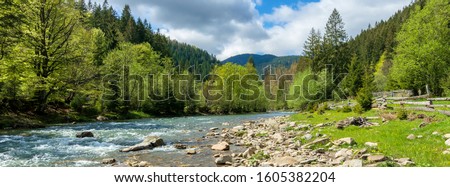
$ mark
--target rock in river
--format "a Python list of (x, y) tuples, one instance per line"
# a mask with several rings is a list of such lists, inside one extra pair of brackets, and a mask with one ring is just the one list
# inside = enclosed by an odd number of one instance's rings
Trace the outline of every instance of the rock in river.
[(226, 156), (221, 156), (215, 160), (215, 163), (218, 165), (226, 165), (224, 164), (228, 163), (232, 162), (232, 157), (228, 155), (224, 155)]
[(116, 163), (116, 160), (113, 158), (107, 158), (102, 160), (102, 164), (112, 164)]
[(230, 149), (228, 148), (230, 148), (228, 143), (226, 142), (219, 142), (219, 143), (214, 145), (211, 147), (213, 150), (220, 151), (225, 151)]
[(79, 132), (81, 133), (77, 133), (76, 136), (77, 138), (81, 138), (94, 137), (94, 134), (91, 132)]
[(120, 150), (120, 152), (125, 152), (138, 151), (147, 149), (151, 149), (155, 147), (163, 146), (165, 144), (163, 140), (159, 137), (155, 136), (148, 136), (150, 137), (146, 137), (144, 141), (140, 143), (130, 147)]

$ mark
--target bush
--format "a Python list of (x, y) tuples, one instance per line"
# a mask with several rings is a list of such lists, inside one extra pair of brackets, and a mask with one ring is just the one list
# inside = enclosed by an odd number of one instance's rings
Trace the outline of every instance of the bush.
[(70, 103), (70, 107), (75, 111), (79, 112), (80, 114), (83, 110), (83, 106), (86, 102), (86, 98), (83, 96), (77, 94)]
[(352, 108), (351, 107), (346, 105), (347, 106), (345, 106), (340, 110), (344, 113), (348, 113), (352, 112)]
[(364, 113), (364, 111), (363, 107), (359, 104), (358, 104), (353, 108), (353, 112), (358, 113), (356, 114), (360, 114)]
[(97, 108), (93, 107), (85, 107), (82, 112), (84, 115), (91, 116), (95, 116), (99, 114), (99, 110), (98, 112)]
[(356, 99), (358, 103), (362, 109), (363, 111), (367, 111), (372, 109), (372, 97), (373, 99), (372, 93), (364, 88), (359, 92), (358, 93)]
[(399, 109), (397, 112), (397, 118), (401, 120), (407, 120), (408, 118), (408, 113), (406, 109), (402, 108), (403, 109)]

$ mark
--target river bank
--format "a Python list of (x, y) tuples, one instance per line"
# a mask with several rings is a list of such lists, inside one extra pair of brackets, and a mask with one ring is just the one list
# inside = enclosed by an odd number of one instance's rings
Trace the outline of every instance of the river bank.
[[(211, 167), (216, 165), (209, 155), (210, 145), (215, 144), (218, 139), (212, 138), (205, 140), (201, 139), (211, 128), (215, 127), (220, 129), (233, 127), (240, 124), (244, 121), (264, 119), (278, 116), (289, 115), (293, 113), (275, 112), (277, 113), (267, 113), (240, 115), (233, 115), (221, 116), (217, 115), (209, 116), (200, 116), (156, 118), (121, 121), (108, 121), (58, 125), (37, 129), (25, 129), (11, 130), (0, 132), (0, 166), (7, 167), (93, 167), (104, 167), (103, 159), (115, 158), (117, 166), (126, 166), (125, 161), (134, 159), (148, 161), (154, 166), (198, 166)], [(126, 153), (118, 151), (139, 143), (149, 136), (160, 136), (164, 141), (166, 145), (152, 149)], [(192, 147), (198, 150), (196, 155), (187, 156), (186, 150), (175, 149), (174, 144), (186, 144), (189, 150)], [(77, 138), (77, 133), (90, 131), (95, 137)]]
[[(360, 148), (355, 145), (362, 143), (357, 141), (350, 137), (332, 141), (328, 135), (318, 133), (314, 134), (313, 130), (331, 126), (331, 124), (320, 124), (315, 126), (308, 124), (300, 124), (290, 121), (290, 116), (279, 116), (265, 119), (246, 121), (236, 125), (223, 128), (212, 127), (201, 139), (197, 139), (195, 143), (190, 145), (176, 144), (172, 145), (175, 149), (180, 147), (185, 150), (185, 158), (188, 162), (182, 163), (178, 166), (203, 166), (264, 167), (334, 167), (339, 166), (348, 167), (379, 166), (414, 166), (414, 162), (408, 158), (395, 158), (387, 156), (377, 152), (377, 143), (369, 142), (363, 143), (366, 147)], [(159, 166), (152, 163), (155, 158), (145, 154), (139, 154), (139, 155), (121, 163), (117, 166), (127, 166), (138, 167)], [(189, 163), (191, 160), (201, 158), (202, 164), (193, 164)], [(377, 125), (374, 123), (366, 122), (366, 124)], [(348, 126), (353, 122), (348, 122)]]

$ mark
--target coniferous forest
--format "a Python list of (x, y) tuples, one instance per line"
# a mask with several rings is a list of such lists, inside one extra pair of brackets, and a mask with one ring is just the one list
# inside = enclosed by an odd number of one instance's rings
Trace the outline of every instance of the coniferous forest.
[[(416, 0), (387, 20), (381, 20), (374, 25), (370, 25), (355, 37), (350, 37), (345, 30), (345, 22), (336, 8), (331, 14), (325, 28), (312, 28), (298, 62), (288, 67), (280, 67), (264, 72), (264, 76), (259, 76), (252, 56), (244, 66), (233, 63), (221, 63), (214, 55), (194, 46), (173, 40), (163, 34), (144, 18), (134, 18), (128, 5), (118, 12), (105, 1), (102, 5), (82, 0), (1, 0), (0, 5), (0, 124), (2, 128), (27, 127), (42, 123), (52, 123), (93, 120), (100, 115), (110, 119), (121, 119), (204, 114), (229, 114), (267, 111), (272, 110), (305, 110), (316, 108), (319, 103), (332, 100), (356, 99), (361, 110), (370, 110), (373, 100), (373, 92), (403, 89), (412, 90), (416, 96), (428, 90), (433, 96), (450, 96), (450, 5), (448, 0)], [(277, 79), (278, 84), (266, 84)], [(285, 77), (284, 74), (294, 74), (294, 77)], [(241, 85), (232, 83), (241, 80)]]

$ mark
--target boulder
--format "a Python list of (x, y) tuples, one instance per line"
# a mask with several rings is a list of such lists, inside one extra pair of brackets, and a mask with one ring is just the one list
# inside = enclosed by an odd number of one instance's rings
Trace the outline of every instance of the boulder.
[(336, 141), (335, 142), (336, 145), (352, 145), (356, 144), (355, 140), (353, 138), (349, 137), (345, 138), (342, 138)]
[(280, 167), (293, 166), (299, 163), (299, 162), (296, 158), (288, 156), (284, 157), (280, 157), (276, 158), (272, 161), (276, 167), (277, 166)]
[(112, 164), (116, 163), (116, 160), (113, 158), (107, 158), (102, 160), (102, 164)]
[(148, 149), (153, 149), (153, 148), (165, 145), (164, 141), (159, 137), (155, 136), (148, 136), (150, 137), (146, 137), (144, 141), (140, 143), (130, 147), (120, 150), (120, 152), (127, 152), (138, 151)]
[(359, 159), (355, 159), (353, 160), (349, 160), (344, 162), (342, 166), (343, 167), (363, 167), (363, 161)]
[(302, 135), (302, 139), (309, 141), (310, 140), (313, 138), (313, 135), (309, 134), (307, 134), (303, 136)]
[(242, 152), (242, 155), (244, 158), (249, 158), (255, 154), (256, 153), (256, 149), (252, 147), (248, 148), (243, 154)]
[(230, 130), (233, 132), (238, 132), (246, 129), (245, 128), (244, 126), (237, 126), (235, 127), (234, 127)]
[(173, 145), (175, 149), (187, 149), (187, 145), (183, 144), (175, 144)]
[(377, 148), (378, 147), (378, 143), (371, 142), (367, 142), (366, 141), (365, 146), (372, 148)]
[(413, 134), (411, 134), (407, 136), (408, 141), (409, 140), (413, 140), (416, 139), (416, 136)]
[(219, 142), (219, 143), (212, 146), (211, 149), (218, 151), (224, 151), (229, 150), (230, 147), (228, 143), (226, 142)]
[(387, 159), (388, 158), (383, 155), (371, 155), (367, 157), (367, 160), (370, 162), (379, 162), (387, 160)]
[(443, 138), (448, 139), (450, 139), (450, 134), (447, 134), (443, 135)]
[(85, 132), (81, 132), (76, 134), (76, 137), (79, 138), (83, 138), (94, 137), (94, 134), (91, 132), (87, 132), (89, 131)]
[(196, 149), (188, 149), (190, 150), (186, 150), (186, 154), (191, 155), (197, 154)]
[(329, 138), (319, 138), (321, 139), (317, 139), (312, 142), (306, 144), (302, 146), (302, 148), (306, 148), (313, 145), (319, 144), (324, 145), (328, 143), (330, 141)]
[(224, 165), (228, 163), (231, 163), (232, 161), (232, 157), (228, 155), (223, 155), (219, 157), (215, 160), (215, 163), (218, 165)]
[(353, 153), (353, 151), (348, 149), (344, 149), (346, 148), (342, 149), (337, 152), (336, 152), (334, 157), (337, 158), (341, 157), (346, 158), (352, 155)]
[(445, 140), (445, 144), (448, 146), (450, 146), (450, 140), (449, 138), (446, 142)]
[(103, 116), (100, 116), (96, 117), (96, 120), (99, 121), (106, 121), (109, 119), (107, 117)]
[(415, 163), (409, 158), (401, 158), (399, 159), (394, 160), (399, 164), (399, 165), (404, 167), (405, 166), (413, 166)]

